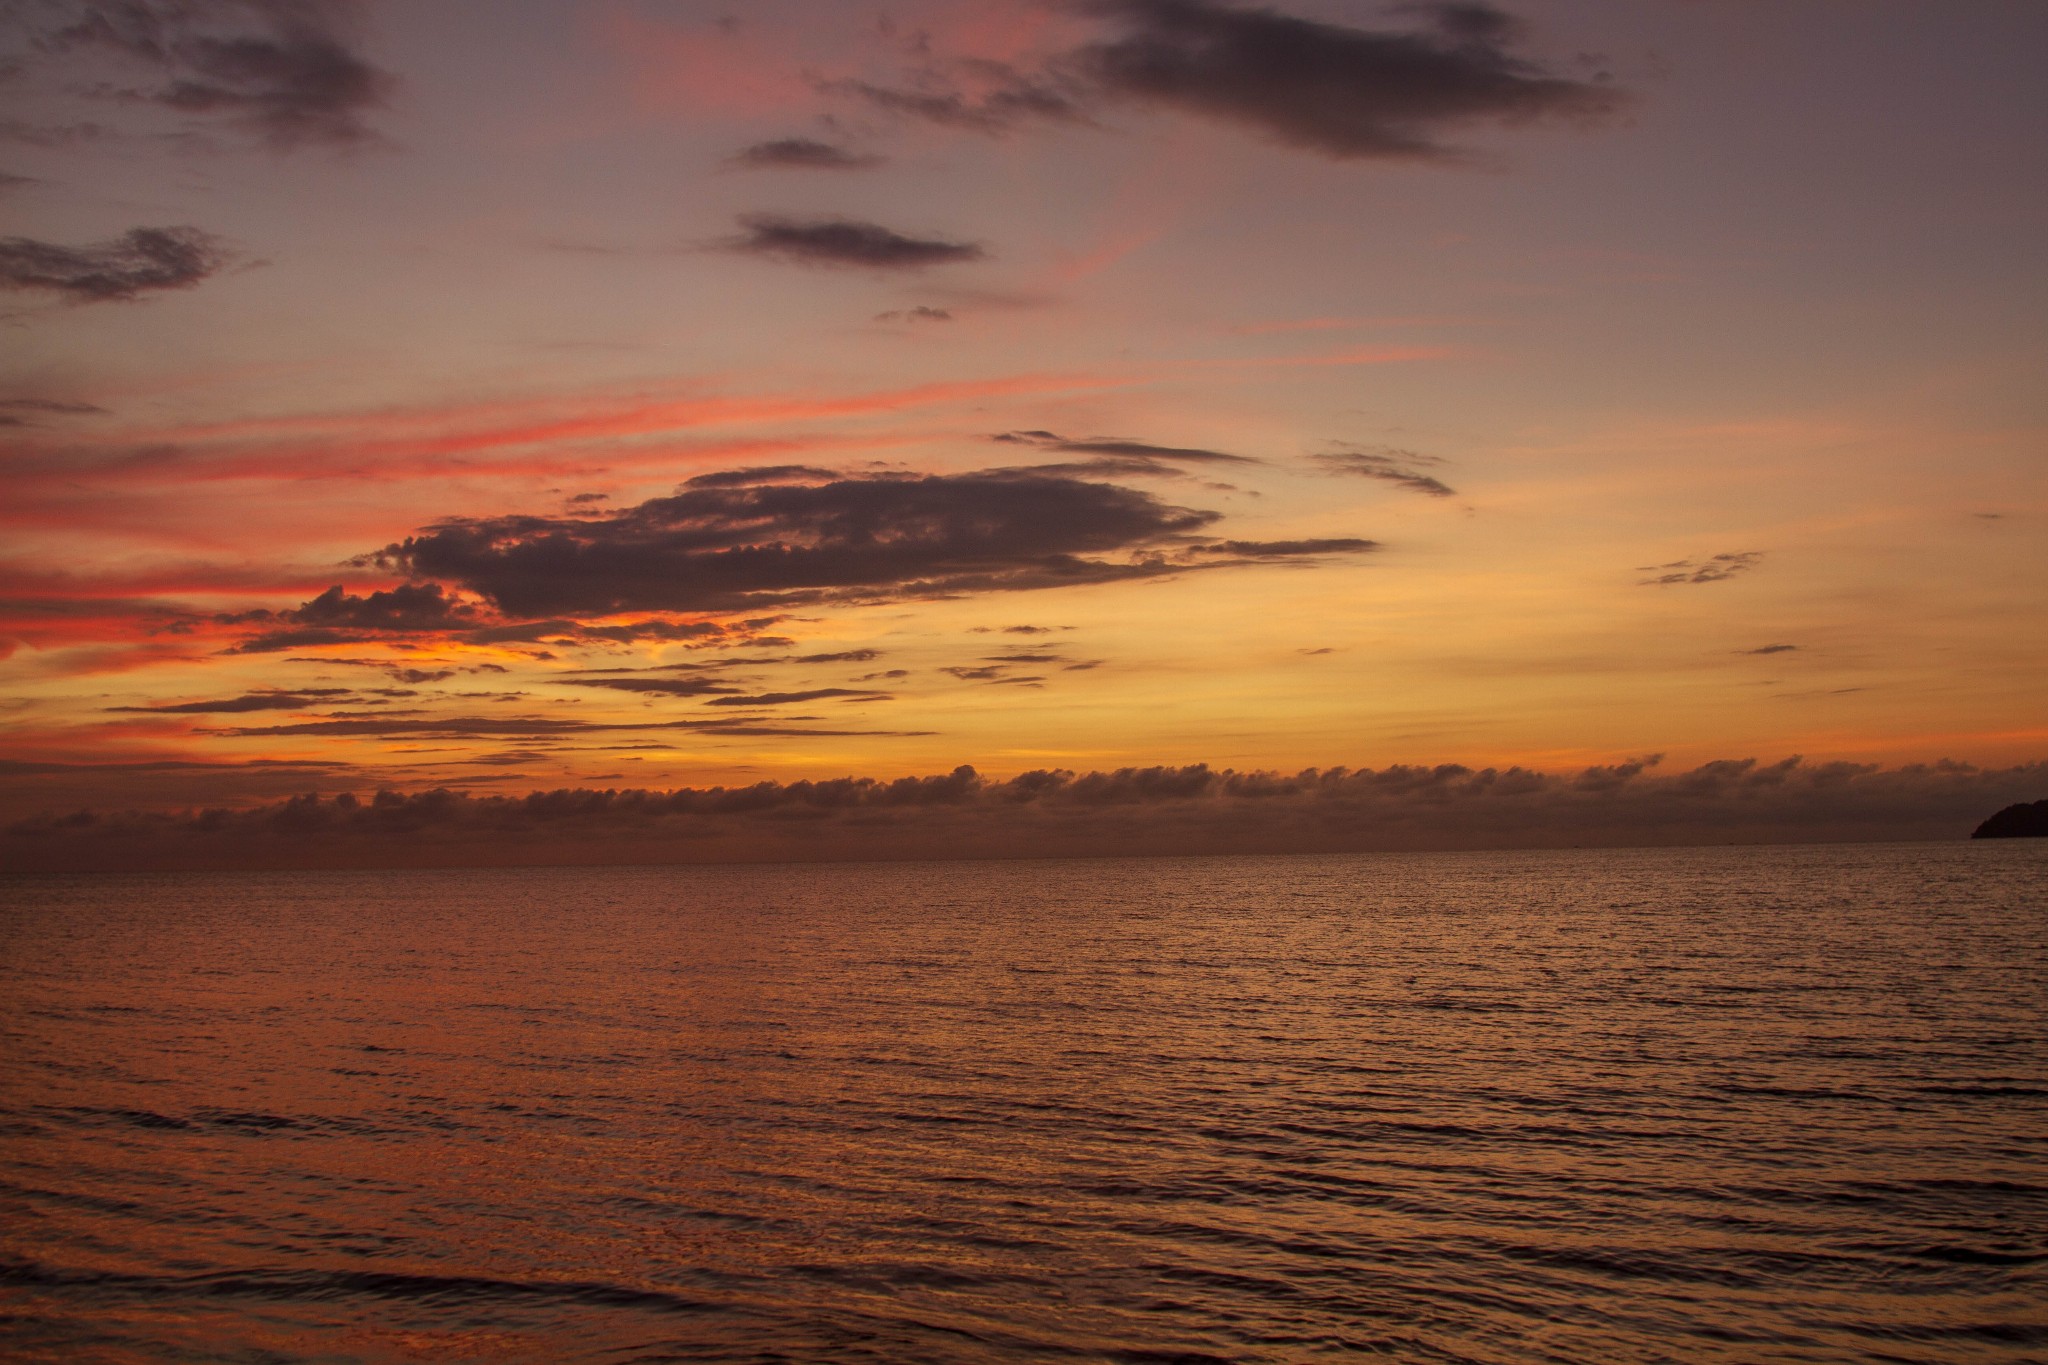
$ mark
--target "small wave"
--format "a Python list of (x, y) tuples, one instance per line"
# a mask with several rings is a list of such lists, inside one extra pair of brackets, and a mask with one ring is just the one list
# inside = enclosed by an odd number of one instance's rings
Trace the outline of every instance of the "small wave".
[(224, 1297), (301, 1302), (316, 1302), (360, 1298), (437, 1305), (535, 1301), (685, 1314), (717, 1311), (724, 1306), (663, 1291), (603, 1281), (550, 1281), (372, 1271), (323, 1271), (245, 1270), (178, 1276), (91, 1270), (69, 1270), (33, 1262), (0, 1262), (0, 1284), (39, 1289), (88, 1288), (142, 1298)]

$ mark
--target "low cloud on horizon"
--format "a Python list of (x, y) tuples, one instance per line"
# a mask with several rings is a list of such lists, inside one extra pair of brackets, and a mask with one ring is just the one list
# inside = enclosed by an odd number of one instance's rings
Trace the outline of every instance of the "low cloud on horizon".
[(241, 809), (52, 814), (17, 821), (0, 836), (0, 855), (15, 869), (570, 863), (1229, 854), (1961, 838), (1994, 811), (2048, 792), (2048, 760), (1995, 770), (1948, 762), (1891, 768), (1840, 762), (1725, 760), (1664, 774), (1655, 756), (1564, 773), (1445, 765), (1242, 772), (1196, 764), (1096, 771), (1039, 770), (991, 780), (964, 766), (948, 774), (887, 780), (863, 777), (676, 790), (561, 789), (508, 797), (447, 790), (364, 793), (341, 772), (304, 772), (299, 780), (337, 795), (305, 794)]

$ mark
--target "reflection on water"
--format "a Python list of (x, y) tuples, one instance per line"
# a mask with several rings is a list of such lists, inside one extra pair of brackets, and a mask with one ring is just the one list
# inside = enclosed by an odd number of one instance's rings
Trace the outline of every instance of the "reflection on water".
[(24, 1359), (320, 1361), (1290, 1361), (1364, 1354), (1414, 1361), (2014, 1361), (2048, 1356), (2047, 843), (860, 866), (19, 878), (1, 885), (0, 1348)]

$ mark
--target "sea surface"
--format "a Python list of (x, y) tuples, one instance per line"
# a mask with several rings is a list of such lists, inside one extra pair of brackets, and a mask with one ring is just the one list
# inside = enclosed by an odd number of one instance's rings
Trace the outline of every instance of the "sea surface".
[(1063, 1362), (2043, 1362), (2048, 1354), (2048, 842), (752, 867), (0, 878), (0, 1357), (18, 1361)]

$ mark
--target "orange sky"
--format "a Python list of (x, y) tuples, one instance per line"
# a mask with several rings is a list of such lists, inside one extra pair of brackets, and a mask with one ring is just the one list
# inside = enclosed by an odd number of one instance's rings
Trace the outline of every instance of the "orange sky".
[[(1319, 0), (1259, 11), (1214, 3), (763, 3), (314, 4), (298, 28), (227, 1), (124, 10), (126, 27), (78, 28), (83, 2), (0, 22), (22, 110), (0, 152), (4, 549), (0, 549), (0, 757), (14, 766), (8, 809), (256, 803), (293, 791), (667, 787), (838, 776), (1206, 763), (1241, 768), (1450, 763), (1578, 768), (1658, 752), (1673, 766), (1734, 757), (2014, 765), (2048, 757), (2042, 269), (2048, 213), (2039, 5), (1566, 1), (1428, 11)], [(269, 44), (261, 71), (219, 61), (227, 39)]]

